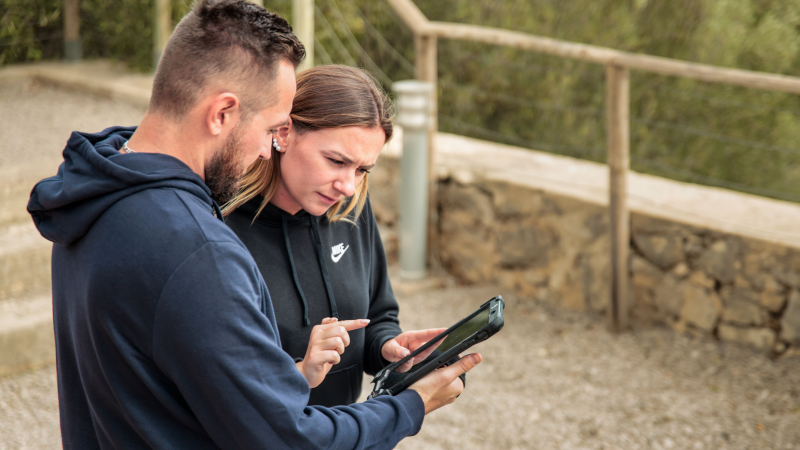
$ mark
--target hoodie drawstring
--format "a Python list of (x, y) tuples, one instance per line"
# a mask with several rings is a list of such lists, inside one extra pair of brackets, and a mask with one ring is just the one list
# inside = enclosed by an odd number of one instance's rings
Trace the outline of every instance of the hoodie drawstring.
[(292, 251), (288, 231), (288, 223), (285, 214), (281, 214), (283, 234), (287, 251), (294, 282), (302, 302), (303, 306), (303, 325), (310, 325), (310, 322), (308, 318), (308, 306), (306, 298), (299, 282)]
[(329, 302), (331, 311), (331, 317), (334, 317), (338, 319), (338, 311), (332, 287), (329, 278), (323, 250), (317, 221), (317, 217), (309, 216), (314, 234), (314, 238), (317, 249), (317, 254), (321, 271)]
[[(313, 232), (313, 238), (320, 268), (328, 299), (332, 317), (339, 319), (338, 311), (332, 287), (329, 278), (327, 267), (324, 256), (319, 229), (316, 217), (309, 215), (309, 218)], [(303, 324), (307, 326), (311, 323), (308, 318), (308, 303), (299, 281), (291, 247), (288, 230), (288, 221), (285, 213), (281, 213), (282, 225), (285, 244), (292, 273), (295, 286), (300, 296), (303, 306)]]

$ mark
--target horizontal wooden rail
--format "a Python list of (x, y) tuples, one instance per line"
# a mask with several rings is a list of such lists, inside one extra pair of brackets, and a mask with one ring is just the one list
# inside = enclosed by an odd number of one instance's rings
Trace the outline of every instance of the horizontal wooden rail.
[(574, 43), (507, 30), (473, 25), (438, 22), (428, 22), (422, 30), (441, 38), (467, 40), (511, 47), (578, 60), (673, 76), (759, 89), (800, 94), (800, 78), (768, 73), (726, 68), (648, 55), (631, 53), (598, 46)]

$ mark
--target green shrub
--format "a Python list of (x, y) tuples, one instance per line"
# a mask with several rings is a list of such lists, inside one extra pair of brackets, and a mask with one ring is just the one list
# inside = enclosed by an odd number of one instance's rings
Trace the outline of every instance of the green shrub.
[[(800, 0), (414, 0), (430, 20), (467, 23), (510, 29), (554, 38), (710, 64), (800, 76)], [(686, 181), (719, 186), (800, 202), (800, 100), (797, 96), (726, 86), (633, 71), (631, 75), (631, 157), (634, 170)], [(597, 65), (477, 43), (440, 40), (438, 46), (439, 94), (439, 124), (440, 130), (603, 162), (605, 158), (604, 68)], [(388, 89), (392, 81), (414, 78), (413, 36), (385, 0), (316, 0), (316, 62), (353, 64), (375, 72)], [(112, 58), (144, 72), (152, 69), (153, 0), (81, 0), (82, 39), (85, 56)], [(61, 54), (62, 0), (0, 0), (0, 65), (43, 58), (57, 58)], [(265, 0), (265, 6), (291, 20), (291, 0)], [(173, 17), (177, 20), (188, 10), (190, 0), (174, 0)]]

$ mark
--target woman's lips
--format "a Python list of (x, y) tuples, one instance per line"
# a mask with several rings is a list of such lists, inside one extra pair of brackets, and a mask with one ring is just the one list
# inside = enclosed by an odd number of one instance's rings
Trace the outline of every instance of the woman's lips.
[(324, 195), (320, 193), (318, 193), (323, 202), (329, 205), (331, 205), (335, 204), (338, 200), (336, 200), (330, 197)]

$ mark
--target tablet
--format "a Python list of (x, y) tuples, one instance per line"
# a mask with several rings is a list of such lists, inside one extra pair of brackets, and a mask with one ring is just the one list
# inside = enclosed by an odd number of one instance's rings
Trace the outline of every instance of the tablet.
[[(432, 371), (447, 364), (468, 348), (487, 339), (499, 331), (504, 325), (503, 313), (504, 307), (504, 299), (500, 296), (496, 296), (483, 304), (480, 308), (454, 325), (438, 336), (421, 346), (404, 358), (388, 365), (377, 374), (372, 382), (375, 386), (368, 398), (373, 398), (382, 395), (396, 395)], [(412, 367), (409, 371), (402, 373), (395, 373), (395, 369), (434, 345), (438, 345), (428, 358)]]

